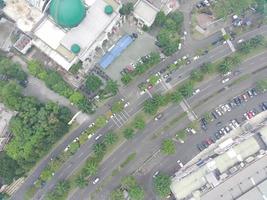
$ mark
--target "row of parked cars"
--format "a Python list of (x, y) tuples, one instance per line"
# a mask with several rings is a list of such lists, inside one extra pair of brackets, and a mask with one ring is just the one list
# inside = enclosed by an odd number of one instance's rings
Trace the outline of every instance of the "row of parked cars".
[[(237, 119), (234, 119), (230, 121), (229, 124), (223, 127), (214, 133), (214, 135), (210, 137), (198, 144), (197, 145), (197, 149), (198, 147), (199, 151), (202, 151), (212, 144), (214, 143), (225, 135), (229, 133), (233, 130), (239, 127), (240, 125), (240, 124)], [(220, 123), (219, 121), (218, 123)]]

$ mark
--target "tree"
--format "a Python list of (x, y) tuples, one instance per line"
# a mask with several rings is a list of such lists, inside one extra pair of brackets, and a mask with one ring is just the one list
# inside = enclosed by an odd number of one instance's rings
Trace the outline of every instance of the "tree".
[(124, 104), (121, 100), (116, 102), (112, 105), (111, 110), (113, 113), (118, 113), (122, 111), (124, 107)]
[(120, 14), (122, 15), (126, 15), (127, 16), (128, 15), (133, 11), (134, 7), (133, 3), (129, 2), (130, 3), (123, 4), (119, 11)]
[(213, 67), (212, 63), (208, 62), (210, 63), (204, 63), (200, 66), (200, 70), (201, 70), (203, 74), (208, 74), (213, 72)]
[(112, 132), (109, 132), (104, 136), (104, 140), (103, 140), (106, 146), (111, 145), (117, 142), (118, 138), (119, 137)]
[(4, 152), (0, 152), (0, 176), (2, 179), (4, 183), (4, 184), (8, 184), (12, 183), (13, 180), (18, 177), (18, 176), (23, 174), (23, 170), (21, 173), (20, 171), (20, 167), (17, 162), (6, 154), (6, 152), (2, 151)]
[(79, 92), (74, 92), (70, 97), (69, 99), (72, 103), (77, 104), (82, 101), (83, 101), (83, 98), (86, 98)]
[(23, 86), (25, 86), (25, 84), (27, 81), (27, 75), (21, 68), (19, 64), (14, 63), (9, 59), (5, 58), (1, 58), (3, 59), (0, 59), (0, 75), (5, 76), (9, 79), (11, 79), (15, 80), (20, 84)]
[(153, 186), (156, 193), (158, 195), (162, 198), (165, 197), (170, 194), (170, 187), (171, 181), (170, 177), (166, 174), (162, 173), (159, 173), (153, 180)]
[(85, 88), (89, 91), (96, 92), (103, 84), (101, 80), (98, 76), (93, 75), (89, 75), (86, 80), (85, 84)]
[(137, 183), (134, 177), (132, 176), (126, 176), (122, 178), (121, 183), (121, 187), (126, 190), (128, 190), (132, 188), (137, 185)]
[(143, 118), (144, 117), (139, 116), (137, 117), (136, 117), (133, 123), (135, 128), (141, 130), (145, 128), (145, 122)]
[(80, 175), (76, 177), (75, 181), (75, 185), (80, 188), (85, 188), (88, 184), (88, 182), (82, 174), (80, 174)]
[(113, 190), (110, 195), (110, 200), (124, 200), (124, 198), (123, 191), (121, 189), (117, 188), (118, 189)]
[(149, 114), (154, 115), (156, 114), (160, 106), (166, 105), (168, 102), (164, 100), (166, 100), (164, 96), (160, 95), (154, 95), (153, 98), (149, 99), (144, 102), (144, 111)]
[(166, 17), (165, 13), (163, 11), (159, 11), (157, 14), (153, 23), (153, 25), (161, 27), (163, 27), (163, 25), (164, 25), (167, 18)]
[(116, 95), (117, 94), (119, 85), (118, 85), (117, 81), (109, 80), (108, 80), (106, 85), (105, 90), (107, 93), (113, 93), (111, 94)]
[(82, 172), (81, 176), (85, 176), (85, 177), (89, 176), (90, 177), (96, 175), (96, 174), (98, 170), (98, 166), (99, 164), (96, 158), (92, 157), (91, 157), (87, 159), (85, 166), (82, 171)]
[(163, 141), (161, 145), (161, 149), (164, 154), (170, 155), (175, 153), (175, 151), (176, 151), (174, 142), (170, 139), (167, 139), (163, 140)]
[(132, 188), (130, 188), (128, 192), (129, 192), (129, 196), (131, 200), (143, 200), (144, 198), (144, 192), (143, 188), (137, 185), (133, 186)]
[(94, 143), (93, 150), (96, 156), (100, 158), (105, 154), (106, 150), (106, 146), (103, 142), (99, 142), (95, 144)]
[(126, 85), (132, 81), (132, 78), (130, 74), (128, 73), (126, 74), (124, 74), (121, 79), (122, 83), (125, 85)]
[(181, 102), (181, 101), (183, 97), (180, 91), (179, 90), (178, 88), (177, 90), (176, 90), (172, 93), (171, 94), (171, 100), (173, 103), (177, 103)]
[(98, 128), (100, 128), (104, 126), (107, 122), (107, 120), (105, 116), (104, 115), (100, 115), (96, 120), (95, 122), (95, 126)]
[(198, 69), (194, 69), (193, 71), (192, 69), (190, 76), (191, 80), (199, 82), (203, 80), (204, 76), (200, 70)]
[(180, 87), (179, 90), (182, 95), (184, 98), (188, 98), (188, 97), (192, 96), (194, 90), (194, 86), (192, 82), (193, 81), (189, 81), (187, 82)]
[(132, 139), (134, 135), (134, 130), (131, 128), (127, 128), (125, 129), (124, 129), (123, 133), (125, 138), (128, 139)]
[(67, 196), (68, 193), (70, 189), (70, 182), (66, 180), (63, 180), (59, 181), (55, 188), (49, 193), (47, 195), (45, 199), (47, 200), (51, 200), (62, 199)]

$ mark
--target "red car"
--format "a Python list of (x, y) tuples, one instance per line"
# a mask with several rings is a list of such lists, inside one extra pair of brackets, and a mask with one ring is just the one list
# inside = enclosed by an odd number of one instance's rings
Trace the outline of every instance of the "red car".
[(149, 90), (151, 90), (153, 86), (150, 84), (147, 86), (148, 91)]
[(247, 115), (250, 120), (253, 116), (252, 112), (247, 112)]
[(209, 138), (206, 140), (206, 142), (209, 146), (210, 145), (214, 142)]
[(248, 101), (248, 98), (246, 94), (243, 94), (242, 97), (244, 101)]

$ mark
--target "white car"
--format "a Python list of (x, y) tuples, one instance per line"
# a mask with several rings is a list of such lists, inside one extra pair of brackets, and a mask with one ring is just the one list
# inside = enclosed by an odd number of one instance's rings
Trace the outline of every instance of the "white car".
[(225, 108), (226, 108), (229, 113), (231, 110), (230, 106), (227, 104), (225, 104)]
[(99, 182), (100, 179), (98, 177), (94, 179), (93, 183), (94, 185)]
[(229, 81), (231, 79), (228, 78), (226, 78), (222, 80), (222, 82), (223, 84)]
[(200, 89), (196, 89), (193, 93), (193, 95), (195, 95), (199, 93), (200, 91)]
[(193, 57), (193, 60), (197, 60), (201, 57), (197, 55), (198, 56)]
[(178, 48), (178, 50), (181, 50), (182, 45), (183, 44), (179, 43)]
[(102, 138), (102, 134), (98, 134), (100, 135), (96, 136), (95, 140), (98, 140), (101, 136)]
[(222, 116), (222, 114), (219, 110), (218, 108), (214, 110), (216, 111), (216, 113), (220, 116)]
[(224, 76), (228, 76), (232, 74), (232, 72), (230, 71), (222, 75)]
[(124, 108), (128, 107), (130, 104), (131, 103), (127, 102), (124, 104)]
[(153, 174), (153, 178), (155, 178), (159, 173), (159, 171), (157, 171)]
[(180, 160), (177, 161), (177, 162), (181, 168), (184, 166)]
[(232, 122), (235, 127), (239, 127), (240, 126), (238, 122), (236, 121), (238, 120), (232, 120)]
[(244, 42), (244, 39), (241, 39), (236, 42), (239, 44), (241, 43)]

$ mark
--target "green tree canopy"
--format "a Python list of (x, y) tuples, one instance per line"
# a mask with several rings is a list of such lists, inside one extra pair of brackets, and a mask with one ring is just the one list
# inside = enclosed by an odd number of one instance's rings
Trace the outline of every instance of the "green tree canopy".
[(101, 80), (98, 76), (93, 75), (89, 75), (86, 80), (85, 84), (85, 88), (90, 91), (95, 92), (100, 88), (103, 84)]
[(123, 15), (128, 15), (133, 11), (134, 7), (133, 3), (129, 2), (130, 3), (123, 4), (119, 11), (120, 14)]
[(119, 89), (118, 88), (119, 86), (117, 82), (118, 81), (108, 80), (106, 85), (105, 90), (107, 93), (112, 93), (112, 95), (116, 95), (117, 94)]
[(165, 197), (170, 194), (170, 187), (171, 181), (170, 177), (166, 174), (162, 173), (159, 173), (153, 180), (153, 186), (156, 193), (158, 195), (163, 198), (164, 197)]
[(12, 183), (13, 179), (16, 178), (24, 172), (19, 170), (21, 169), (20, 168), (17, 162), (6, 154), (5, 152), (0, 152), (0, 176), (3, 180), (5, 184), (9, 184)]
[(175, 143), (170, 139), (167, 139), (163, 140), (163, 141), (161, 145), (161, 149), (164, 154), (170, 155), (175, 153), (176, 152)]
[(125, 200), (123, 193), (123, 192), (120, 188), (116, 188), (118, 189), (113, 190), (110, 195), (110, 200)]
[(139, 116), (135, 118), (133, 124), (135, 128), (141, 130), (145, 128), (145, 122), (143, 117), (141, 116)]
[(127, 128), (125, 129), (124, 129), (123, 133), (125, 138), (128, 139), (132, 139), (134, 135), (134, 130), (131, 128)]

